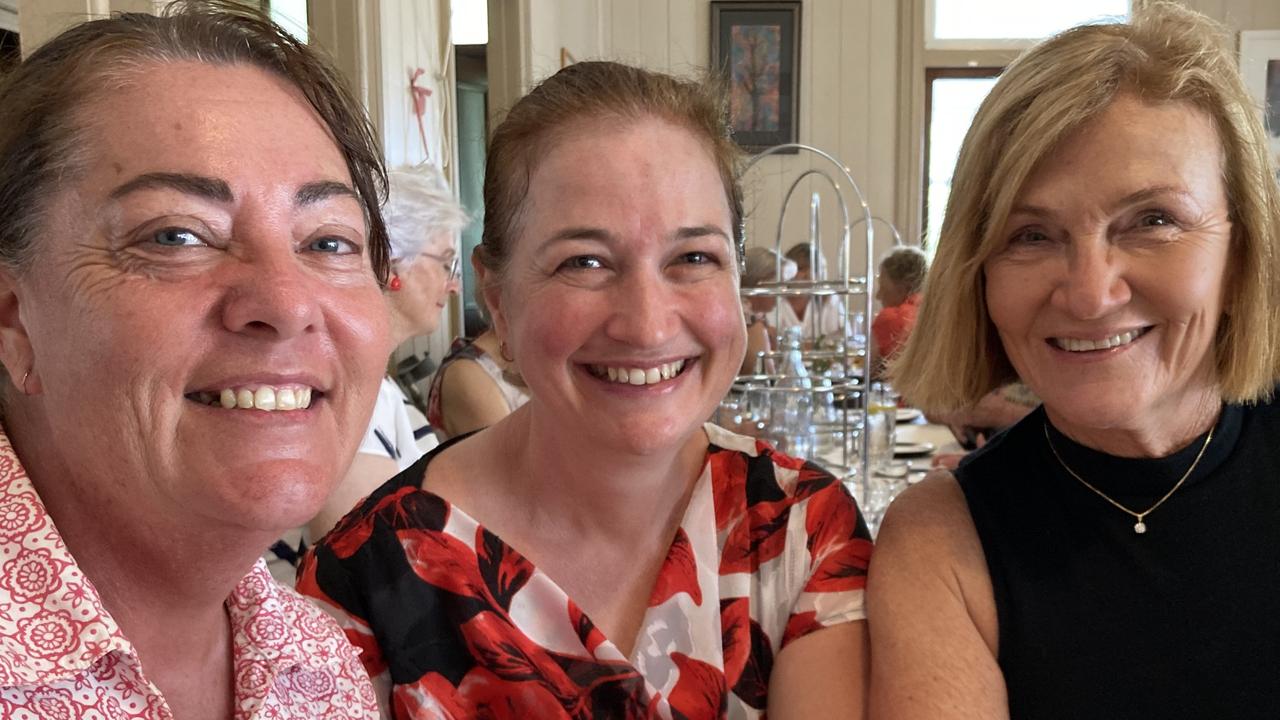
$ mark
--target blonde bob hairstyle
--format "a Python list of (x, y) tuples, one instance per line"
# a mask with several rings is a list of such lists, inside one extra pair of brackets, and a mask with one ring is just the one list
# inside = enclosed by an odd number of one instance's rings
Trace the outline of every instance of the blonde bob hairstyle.
[(918, 406), (934, 412), (969, 407), (989, 391), (1017, 378), (987, 311), (983, 263), (1007, 244), (1001, 233), (1016, 197), (1035, 168), (1066, 136), (1106, 108), (1120, 92), (1132, 93), (1149, 103), (1185, 102), (1205, 113), (1214, 123), (1222, 150), (1222, 165), (1233, 229), (1229, 291), (1215, 341), (1217, 377), (1224, 401), (1253, 402), (1270, 397), (1280, 372), (1280, 322), (1272, 315), (1280, 304), (1280, 279), (1277, 272), (1277, 224), (1280, 220), (1280, 192), (1257, 107), (1248, 94), (1222, 28), (1203, 16), (1172, 3), (1158, 3), (1135, 12), (1131, 23), (1082, 26), (1060, 34), (1029, 50), (1008, 67), (979, 109), (960, 152), (934, 262), (927, 277), (923, 301), (911, 338), (889, 371), (899, 389)]

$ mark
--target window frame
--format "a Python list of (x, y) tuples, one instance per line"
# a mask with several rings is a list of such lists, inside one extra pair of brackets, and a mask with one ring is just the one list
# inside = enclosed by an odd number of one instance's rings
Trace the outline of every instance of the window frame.
[(981, 79), (998, 77), (1004, 70), (1005, 65), (971, 66), (967, 65), (962, 67), (925, 67), (924, 123), (922, 159), (922, 180), (920, 209), (920, 238), (922, 246), (931, 257), (936, 248), (928, 247), (929, 215), (929, 190), (930, 180), (929, 173), (932, 135), (933, 81), (941, 79)]

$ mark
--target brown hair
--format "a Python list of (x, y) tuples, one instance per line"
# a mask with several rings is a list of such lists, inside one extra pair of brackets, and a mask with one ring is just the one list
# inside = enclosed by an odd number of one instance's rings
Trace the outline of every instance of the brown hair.
[(939, 412), (969, 405), (1016, 375), (992, 323), (985, 304), (983, 263), (1005, 245), (1000, 233), (1015, 200), (1034, 168), (1065, 136), (1102, 112), (1120, 92), (1132, 92), (1147, 103), (1183, 102), (1205, 113), (1215, 125), (1223, 156), (1222, 169), (1233, 226), (1232, 279), (1226, 304), (1232, 311), (1221, 319), (1215, 346), (1217, 377), (1224, 400), (1239, 402), (1268, 398), (1280, 374), (1280, 321), (1272, 315), (1280, 304), (1280, 272), (1277, 267), (1277, 224), (1280, 220), (1280, 188), (1257, 109), (1242, 81), (1234, 54), (1222, 28), (1203, 16), (1173, 3), (1157, 3), (1137, 11), (1129, 24), (1091, 25), (1071, 29), (1033, 48), (1008, 67), (981, 106), (967, 134), (959, 156), (938, 247), (912, 338), (890, 368), (897, 387), (919, 407)]
[(329, 62), (258, 12), (232, 0), (176, 0), (159, 15), (127, 13), (74, 26), (39, 48), (0, 81), (0, 262), (20, 272), (30, 262), (47, 200), (83, 162), (84, 129), (81, 114), (104, 88), (137, 79), (140, 70), (149, 63), (192, 61), (218, 65), (247, 64), (280, 77), (299, 90), (328, 128), (345, 161), (366, 216), (370, 262), (380, 283), (387, 279), (389, 254), (386, 232), (379, 209), (386, 190), (386, 175), (378, 142), (366, 115)]
[(919, 293), (923, 286), (928, 267), (927, 257), (923, 250), (914, 246), (901, 246), (893, 249), (881, 260), (880, 267), (882, 273), (886, 275), (910, 294)]
[(671, 121), (685, 127), (705, 141), (719, 172), (730, 210), (735, 252), (742, 257), (742, 194), (736, 178), (736, 167), (740, 152), (731, 140), (723, 93), (715, 81), (694, 82), (613, 62), (589, 61), (574, 63), (546, 79), (515, 104), (493, 134), (489, 146), (484, 185), (485, 213), (482, 242), (476, 249), (477, 260), (501, 279), (511, 250), (511, 244), (518, 233), (529, 182), (537, 161), (575, 124), (591, 119), (614, 118), (629, 121), (648, 116)]

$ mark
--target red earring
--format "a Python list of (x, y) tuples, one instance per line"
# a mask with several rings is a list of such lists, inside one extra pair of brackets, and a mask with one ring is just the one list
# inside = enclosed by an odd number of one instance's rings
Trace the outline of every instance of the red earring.
[(400, 277), (397, 275), (393, 274), (390, 279), (388, 284), (388, 288), (392, 291), (399, 291), (402, 287), (402, 283)]

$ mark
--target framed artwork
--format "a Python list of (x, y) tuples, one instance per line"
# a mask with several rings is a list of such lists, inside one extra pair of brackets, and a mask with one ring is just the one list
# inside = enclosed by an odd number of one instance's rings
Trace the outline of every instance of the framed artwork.
[(778, 144), (797, 142), (801, 8), (801, 2), (735, 2), (714, 0), (711, 4), (711, 63), (725, 78), (730, 100), (730, 118), (736, 142), (748, 151), (759, 151)]
[(1261, 107), (1273, 157), (1280, 163), (1280, 30), (1272, 31), (1243, 31), (1240, 35), (1240, 67), (1247, 87)]

